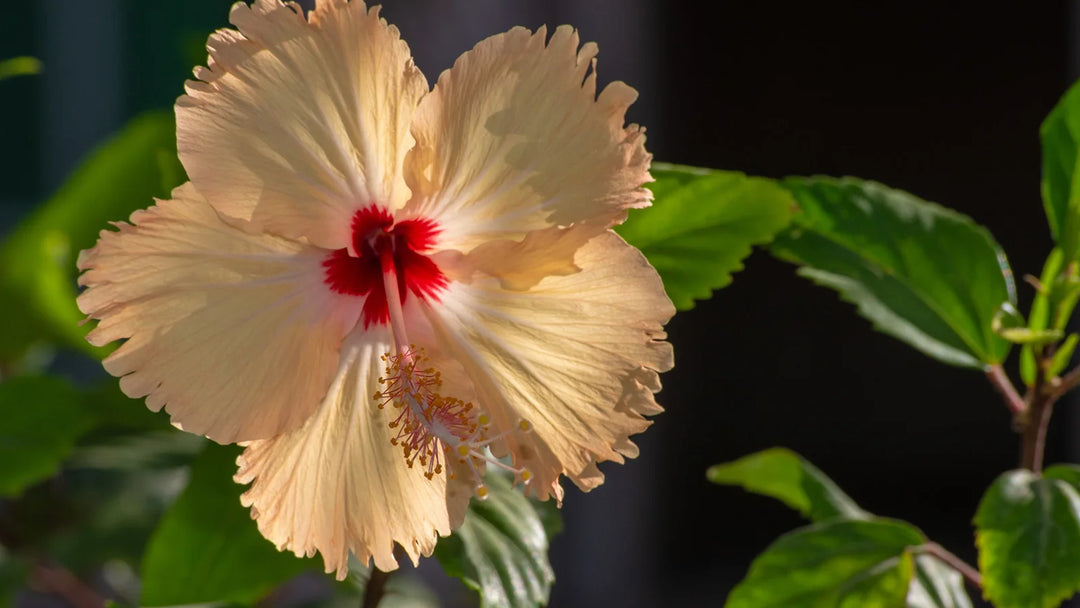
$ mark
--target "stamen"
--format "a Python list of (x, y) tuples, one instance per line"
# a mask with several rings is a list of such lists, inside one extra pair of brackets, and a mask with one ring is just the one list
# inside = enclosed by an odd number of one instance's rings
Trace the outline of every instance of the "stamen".
[(490, 420), (486, 414), (477, 414), (472, 403), (441, 395), (438, 390), (442, 385), (441, 373), (429, 366), (429, 361), (423, 350), (411, 345), (398, 354), (382, 356), (387, 365), (385, 376), (378, 378), (384, 388), (373, 395), (381, 410), (389, 406), (401, 411), (388, 425), (398, 432), (389, 440), (393, 446), (401, 446), (407, 466), (411, 468), (418, 462), (426, 477), (430, 480), (444, 471), (444, 459), (456, 458), (459, 464), (466, 465), (476, 483), (476, 495), (481, 499), (487, 495), (480, 468), (485, 463), (514, 473), (526, 484), (532, 475), (527, 469), (506, 464), (491, 456), (486, 448), (494, 442), (531, 427), (524, 421), (510, 430), (489, 437), (487, 433)]
[(441, 395), (439, 389), (442, 385), (441, 373), (430, 366), (423, 350), (408, 342), (392, 240), (385, 240), (374, 245), (379, 254), (394, 346), (397, 354), (387, 353), (381, 357), (386, 364), (385, 376), (378, 379), (384, 388), (373, 395), (381, 410), (389, 404), (401, 412), (387, 425), (398, 432), (389, 440), (392, 445), (402, 447), (407, 467), (412, 468), (417, 461), (428, 480), (444, 472), (444, 458), (456, 457), (461, 464), (467, 465), (476, 484), (475, 493), (478, 498), (485, 499), (489, 489), (483, 484), (480, 466), (486, 463), (514, 473), (526, 484), (532, 478), (531, 472), (524, 468), (510, 466), (492, 457), (486, 446), (513, 433), (530, 431), (532, 425), (523, 420), (514, 428), (491, 437), (486, 436), (490, 418), (485, 414), (477, 414), (472, 403)]

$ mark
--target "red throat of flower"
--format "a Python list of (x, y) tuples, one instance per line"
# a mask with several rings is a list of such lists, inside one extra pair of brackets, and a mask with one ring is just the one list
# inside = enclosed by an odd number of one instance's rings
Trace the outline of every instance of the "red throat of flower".
[[(448, 284), (447, 278), (427, 255), (434, 243), (440, 229), (433, 220), (426, 218), (414, 218), (395, 223), (392, 215), (386, 210), (373, 204), (357, 211), (352, 219), (352, 247), (333, 251), (323, 262), (326, 284), (335, 292), (348, 295), (367, 296), (362, 309), (364, 328), (391, 322), (390, 300), (396, 299), (403, 304), (411, 294), (419, 298), (438, 301), (438, 295)], [(396, 277), (397, 298), (388, 298), (386, 286), (395, 284), (389, 277), (390, 273)]]

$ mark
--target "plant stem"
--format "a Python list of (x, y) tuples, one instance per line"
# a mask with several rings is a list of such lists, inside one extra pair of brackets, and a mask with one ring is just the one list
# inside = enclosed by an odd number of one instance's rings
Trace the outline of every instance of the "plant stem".
[(370, 576), (365, 587), (362, 601), (361, 608), (376, 608), (385, 594), (386, 585), (391, 573), (384, 572), (376, 568), (372, 567)]
[(977, 588), (982, 589), (982, 578), (980, 573), (973, 567), (954, 554), (950, 552), (936, 542), (930, 542), (917, 548), (918, 552), (932, 555), (956, 570), (969, 582)]
[(1021, 449), (1022, 453), (1021, 466), (1037, 473), (1042, 473), (1047, 430), (1052, 413), (1056, 396), (1046, 393), (1037, 382), (1032, 392), (1031, 406), (1027, 412), (1022, 427)]
[(988, 367), (985, 373), (990, 382), (1002, 397), (1014, 417), (1024, 413), (1027, 408), (1027, 404), (1017, 391), (999, 363)]
[(101, 608), (105, 603), (104, 599), (93, 589), (82, 582), (70, 571), (60, 566), (48, 565), (39, 561), (33, 565), (32, 576), (32, 581), (48, 592), (57, 595), (71, 605), (77, 608)]

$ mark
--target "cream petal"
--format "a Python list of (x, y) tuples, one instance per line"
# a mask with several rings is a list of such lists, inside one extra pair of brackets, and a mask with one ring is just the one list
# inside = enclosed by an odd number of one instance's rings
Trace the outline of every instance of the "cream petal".
[(516, 466), (526, 466), (534, 476), (530, 490), (541, 498), (563, 495), (557, 479), (563, 473), (585, 491), (603, 482), (595, 463), (637, 455), (628, 437), (645, 429), (650, 424), (643, 416), (661, 411), (652, 394), (660, 389), (658, 373), (673, 367), (672, 351), (661, 326), (675, 313), (658, 277), (639, 252), (609, 230), (589, 241), (573, 258), (580, 271), (572, 274), (547, 277), (527, 291), (508, 291), (494, 276), (451, 285), (438, 305), (426, 307), (428, 319), (443, 350), (461, 363), (473, 383), (480, 407), (490, 415), (496, 431), (512, 429), (522, 418), (532, 424), (533, 432), (509, 435), (504, 445), (493, 448), (497, 456), (508, 450)]
[(385, 328), (355, 332), (343, 348), (338, 373), (317, 412), (300, 430), (267, 440), (252, 442), (238, 460), (237, 482), (252, 485), (242, 496), (243, 505), (250, 507), (262, 533), (280, 549), (293, 551), (298, 556), (322, 553), (327, 572), (335, 572), (340, 580), (346, 575), (349, 550), (364, 564), (373, 559), (375, 567), (386, 572), (397, 567), (393, 546), (398, 543), (414, 562), (433, 551), (438, 535), (445, 535), (462, 523), (471, 493), (469, 486), (447, 481), (445, 473), (428, 480), (418, 468), (407, 468), (401, 450), (391, 445), (390, 421), (396, 414), (392, 408), (379, 409), (371, 396), (380, 388), (378, 377), (385, 371), (379, 357), (391, 349), (389, 334)]
[(131, 224), (117, 223), (118, 231), (103, 231), (96, 247), (79, 255), (80, 283), (88, 287), (77, 299), (81, 311), (101, 322), (86, 337), (95, 346), (125, 340), (104, 362), (105, 369), (119, 378), (123, 392), (133, 398), (147, 396), (147, 406), (156, 411), (164, 407), (181, 428), (223, 443), (269, 437), (298, 427), (313, 413), (333, 377), (341, 341), (358, 319), (356, 300), (331, 293), (323, 284), (325, 251), (280, 237), (248, 234), (224, 222), (189, 183), (174, 190), (173, 198), (132, 215)]
[(378, 7), (368, 10), (362, 1), (321, 1), (306, 22), (298, 6), (273, 0), (258, 0), (252, 6), (239, 2), (234, 5), (229, 19), (239, 30), (220, 30), (208, 38), (209, 67), (198, 69), (176, 104), (178, 149), (181, 161), (199, 192), (223, 215), (250, 222), (252, 230), (266, 230), (292, 237), (304, 237), (314, 244), (335, 250), (349, 243), (350, 218), (356, 209), (375, 202), (396, 210), (410, 195), (401, 175), (404, 156), (414, 142), (408, 130), (413, 112), (428, 86), (396, 29), (378, 17)]
[(638, 93), (622, 82), (613, 82), (596, 97), (595, 44), (580, 46), (577, 33), (569, 26), (558, 27), (545, 46), (546, 29), (532, 33), (520, 27), (484, 40), (441, 75), (431, 94), (424, 98), (412, 121), (416, 145), (406, 159), (406, 179), (414, 194), (404, 213), (438, 218), (443, 232), (439, 240), (447, 247), (465, 250), (492, 238), (519, 239), (526, 232), (555, 225), (564, 226), (590, 219), (601, 219), (607, 228), (625, 218), (626, 209), (647, 206), (652, 195), (641, 185), (651, 180), (648, 171), (651, 155), (644, 150), (644, 130), (636, 125), (624, 126), (624, 114)]

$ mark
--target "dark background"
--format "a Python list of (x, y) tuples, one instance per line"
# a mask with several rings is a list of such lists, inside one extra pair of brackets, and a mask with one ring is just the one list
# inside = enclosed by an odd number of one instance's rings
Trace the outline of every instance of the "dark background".
[[(886, 183), (964, 212), (989, 228), (1009, 255), (1016, 276), (1038, 273), (1051, 244), (1039, 197), (1039, 124), (1076, 74), (1077, 14), (1073, 2), (1009, 3), (1007, 11), (979, 3), (802, 3), (483, 0), (387, 0), (383, 14), (400, 28), (430, 82), (476, 41), (515, 25), (572, 23), (600, 46), (599, 78), (625, 80), (642, 93), (629, 118), (646, 125), (655, 159), (777, 177), (792, 174), (854, 175)], [(795, 449), (827, 472), (867, 510), (908, 520), (967, 560), (974, 561), (972, 515), (983, 489), (1001, 472), (1018, 463), (1018, 442), (1010, 430), (1007, 410), (979, 372), (946, 367), (875, 331), (832, 293), (795, 276), (792, 268), (758, 251), (729, 287), (669, 324), (678, 362), (659, 397), (668, 410), (640, 440), (642, 457), (623, 466), (603, 465), (609, 482), (586, 497), (572, 490), (565, 501), (566, 532), (554, 541), (555, 587), (552, 606), (718, 606), (758, 551), (801, 520), (777, 502), (706, 483), (706, 467), (778, 444)], [(228, 1), (165, 2), (42, 0), (0, 15), (0, 56), (35, 55), (45, 61), (46, 73), (0, 83), (0, 232), (54, 190), (81, 155), (139, 111), (171, 105), (194, 64), (206, 61), (202, 46), (209, 29), (226, 26)], [(1080, 418), (1064, 403), (1052, 431), (1047, 461), (1080, 460)], [(1022, 309), (1031, 301), (1031, 289), (1019, 282)], [(429, 564), (422, 573), (439, 584)]]

